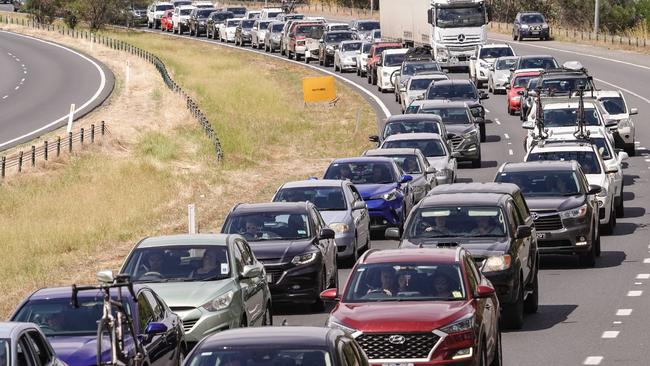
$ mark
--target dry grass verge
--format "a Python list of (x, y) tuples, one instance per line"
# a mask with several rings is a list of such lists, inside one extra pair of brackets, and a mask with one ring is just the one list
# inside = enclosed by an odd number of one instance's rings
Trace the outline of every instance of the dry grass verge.
[[(110, 67), (116, 75), (116, 91), (106, 104), (80, 121), (78, 126), (106, 119), (114, 135), (104, 144), (11, 178), (0, 186), (0, 239), (5, 249), (5, 260), (0, 266), (0, 291), (4, 294), (0, 314), (6, 316), (25, 295), (37, 288), (91, 281), (96, 271), (103, 268), (117, 268), (139, 237), (185, 231), (186, 204), (197, 203), (200, 231), (217, 231), (224, 214), (238, 201), (266, 201), (282, 182), (319, 174), (332, 158), (357, 154), (367, 147), (366, 136), (375, 130), (375, 113), (359, 95), (339, 84), (340, 101), (336, 107), (321, 105), (303, 106), (300, 78), (313, 73), (302, 68), (256, 56), (195, 42), (172, 40), (162, 36), (126, 33), (113, 34), (157, 54), (166, 62), (171, 73), (183, 88), (191, 92), (212, 122), (224, 145), (225, 162), (217, 166), (211, 145), (195, 122), (188, 115), (180, 98), (166, 89), (155, 69), (141, 60), (95, 45), (88, 44), (50, 32), (15, 27), (11, 29), (68, 45), (92, 55)], [(129, 86), (123, 84), (127, 59), (131, 68)], [(361, 117), (357, 126), (357, 112)]]

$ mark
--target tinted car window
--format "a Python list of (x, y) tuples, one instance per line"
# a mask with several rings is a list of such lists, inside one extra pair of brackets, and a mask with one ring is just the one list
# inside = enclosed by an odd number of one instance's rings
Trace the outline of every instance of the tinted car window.
[(520, 172), (503, 172), (498, 174), (496, 178), (497, 182), (517, 184), (524, 195), (528, 197), (543, 196), (568, 196), (581, 194), (580, 183), (574, 171), (522, 171)]
[(0, 364), (6, 365), (10, 365), (9, 358), (10, 353), (9, 340), (5, 339), (0, 339)]
[(521, 58), (518, 69), (522, 69), (537, 68), (548, 69), (557, 68), (558, 65), (554, 58)]
[(384, 66), (391, 67), (393, 67), (401, 65), (405, 58), (405, 54), (387, 54), (384, 59)]
[(157, 5), (155, 10), (158, 11), (163, 11), (173, 9), (173, 6), (171, 5)]
[(402, 122), (393, 122), (386, 124), (384, 131), (384, 138), (395, 134), (402, 133), (440, 133), (440, 127), (437, 123), (429, 121), (404, 121)]
[(462, 236), (463, 237), (502, 237), (506, 235), (506, 220), (503, 211), (498, 207), (426, 207), (418, 209), (409, 220), (409, 225), (404, 235), (409, 238), (438, 238)]
[[(545, 127), (572, 127), (577, 126), (577, 121), (578, 111), (574, 108), (569, 108), (563, 109), (544, 109), (544, 123)], [(600, 124), (597, 110), (593, 108), (584, 108), (584, 115), (587, 126), (597, 126)]]
[(277, 194), (274, 201), (279, 202), (298, 202), (311, 201), (320, 211), (337, 210), (347, 210), (347, 205), (344, 197), (342, 188), (338, 187), (299, 187), (297, 188), (282, 188)]
[(496, 58), (500, 57), (513, 56), (514, 54), (511, 48), (507, 47), (501, 47), (499, 48), (482, 48), (479, 57), (484, 59), (487, 58)]
[(513, 87), (526, 87), (531, 79), (537, 76), (517, 76), (513, 79), (512, 83)]
[(420, 109), (418, 113), (430, 114), (434, 114), (440, 116), (445, 124), (468, 124), (471, 122), (466, 108), (448, 108), (443, 107), (439, 108), (432, 108)]
[(535, 23), (543, 23), (544, 19), (542, 15), (540, 14), (525, 14), (521, 16), (521, 22), (526, 24)]
[(243, 28), (250, 29), (252, 28), (255, 22), (255, 20), (243, 20), (241, 23), (241, 27)]
[(212, 349), (204, 348), (199, 352), (194, 352), (192, 359), (184, 364), (191, 366), (202, 366), (245, 365), (325, 365), (335, 365), (327, 349), (320, 349), (316, 348), (302, 349), (299, 347), (283, 347), (273, 344), (266, 346), (260, 346), (256, 347), (252, 346), (235, 349), (229, 347), (225, 348)]
[(451, 99), (449, 100), (457, 99), (464, 100), (475, 99), (479, 99), (474, 88), (470, 83), (448, 83), (442, 84), (434, 83), (429, 89), (427, 93), (427, 99)]
[(27, 339), (32, 347), (35, 354), (34, 355), (40, 365), (49, 365), (53, 358), (53, 354), (51, 353), (50, 349), (46, 344), (43, 338), (38, 332), (34, 331), (29, 331)]
[(198, 12), (197, 17), (201, 18), (205, 18), (209, 16), (213, 11), (213, 9), (199, 9)]
[(79, 308), (75, 308), (71, 305), (69, 297), (60, 299), (36, 300), (30, 301), (22, 307), (12, 320), (15, 321), (36, 323), (41, 329), (46, 336), (63, 336), (96, 335), (97, 331), (97, 320), (101, 318), (103, 301), (101, 295), (96, 298), (86, 298), (79, 296)]
[(343, 44), (342, 51), (348, 52), (349, 51), (357, 51), (361, 49), (362, 42), (353, 42), (353, 43), (349, 43)]
[(357, 30), (362, 31), (368, 31), (378, 29), (380, 28), (380, 23), (378, 22), (359, 22), (357, 26)]
[(542, 89), (546, 90), (546, 93), (569, 93), (577, 91), (578, 89), (586, 87), (588, 85), (588, 81), (586, 77), (582, 77), (578, 78), (554, 79), (543, 79), (541, 85)]
[(431, 79), (415, 79), (411, 80), (409, 87), (409, 90), (426, 90), (434, 80), (438, 80), (434, 78), (429, 78)]
[(352, 163), (335, 163), (330, 166), (325, 174), (324, 179), (347, 179), (351, 180), (353, 184), (387, 184), (397, 182), (397, 177), (394, 172), (392, 165), (382, 162), (356, 162)]
[(528, 155), (527, 161), (542, 161), (546, 160), (553, 161), (567, 161), (574, 160), (580, 163), (585, 174), (600, 174), (601, 170), (599, 161), (596, 155), (593, 151), (556, 151), (554, 152), (550, 152), (532, 153)]
[(626, 108), (625, 103), (622, 97), (604, 97), (599, 99), (603, 107), (607, 112), (609, 114), (615, 115), (616, 114), (623, 114), (627, 112)]
[(342, 41), (355, 39), (355, 37), (354, 33), (349, 32), (345, 32), (343, 33), (328, 33), (325, 37), (325, 41), (329, 43), (338, 43)]
[(271, 32), (276, 33), (281, 32), (283, 30), (284, 24), (274, 24), (273, 26), (272, 24)]
[(509, 69), (513, 67), (517, 60), (518, 59), (507, 59), (503, 60), (498, 60), (496, 63), (495, 68), (498, 70), (505, 70)]
[(263, 241), (286, 240), (296, 240), (305, 239), (311, 237), (309, 221), (307, 214), (298, 212), (294, 213), (290, 213), (282, 212), (278, 213), (270, 212), (262, 212), (258, 213), (248, 213), (231, 215), (226, 224), (224, 233), (233, 234), (241, 234), (249, 241), (259, 242)]
[(440, 66), (434, 62), (428, 63), (404, 63), (401, 73), (403, 75), (414, 75), (419, 73), (441, 71)]
[(405, 173), (410, 174), (422, 174), (422, 169), (416, 155), (390, 155), (389, 158), (393, 159), (396, 163)]
[(383, 148), (417, 148), (421, 150), (425, 156), (430, 157), (435, 157), (446, 156), (446, 151), (441, 141), (439, 140), (430, 140), (402, 140), (388, 141), (383, 144)]
[(147, 299), (145, 298), (144, 293), (139, 293), (137, 300), (138, 312), (140, 321), (139, 323), (140, 329), (140, 333), (143, 334), (146, 328), (149, 323), (155, 321), (155, 313)]

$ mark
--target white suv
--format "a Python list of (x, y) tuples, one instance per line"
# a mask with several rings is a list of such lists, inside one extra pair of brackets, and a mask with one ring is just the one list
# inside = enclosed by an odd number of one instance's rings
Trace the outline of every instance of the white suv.
[(615, 120), (618, 124), (610, 128), (614, 134), (615, 147), (624, 149), (629, 156), (635, 156), (635, 126), (631, 116), (638, 114), (638, 108), (629, 108), (621, 91), (601, 91), (593, 92), (603, 109), (605, 120)]
[(377, 82), (378, 90), (383, 93), (385, 92), (394, 91), (395, 88), (391, 80), (393, 73), (400, 70), (402, 64), (409, 49), (389, 49), (382, 52), (380, 60), (377, 65)]
[(189, 32), (189, 18), (191, 13), (195, 6), (191, 5), (182, 5), (175, 8), (172, 17), (172, 32), (176, 34), (183, 34), (187, 29)]
[(470, 80), (471, 78), (479, 89), (483, 83), (487, 83), (490, 69), (490, 67), (494, 65), (495, 60), (500, 57), (515, 56), (514, 50), (507, 44), (488, 44), (484, 45), (479, 45), (474, 55), (470, 57), (469, 68)]
[(148, 28), (153, 28), (155, 29), (160, 28), (161, 23), (161, 19), (165, 12), (174, 8), (172, 3), (166, 2), (153, 2), (147, 9), (147, 24)]
[(555, 161), (567, 161), (574, 160), (580, 163), (590, 185), (597, 185), (603, 188), (597, 195), (599, 210), (600, 226), (606, 234), (611, 234), (616, 224), (616, 216), (614, 203), (616, 195), (615, 175), (619, 169), (607, 166), (597, 148), (588, 141), (542, 141), (533, 146), (524, 159), (524, 161), (542, 161), (546, 160)]

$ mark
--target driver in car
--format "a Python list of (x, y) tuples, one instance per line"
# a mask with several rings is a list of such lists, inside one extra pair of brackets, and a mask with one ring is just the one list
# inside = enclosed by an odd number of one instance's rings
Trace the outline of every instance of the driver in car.
[(256, 239), (260, 238), (262, 235), (261, 228), (262, 226), (257, 219), (251, 217), (251, 218), (246, 219), (245, 226), (245, 231), (243, 234), (244, 237), (249, 240)]

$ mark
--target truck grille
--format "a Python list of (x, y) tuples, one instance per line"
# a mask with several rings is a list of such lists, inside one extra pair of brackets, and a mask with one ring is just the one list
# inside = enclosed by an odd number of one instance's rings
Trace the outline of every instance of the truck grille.
[(478, 43), (482, 40), (480, 35), (463, 35), (465, 36), (463, 41), (461, 43), (459, 40), (459, 36), (444, 36), (443, 39), (443, 43), (448, 44), (459, 45), (463, 45), (473, 43)]
[(563, 225), (559, 214), (555, 213), (548, 214), (540, 213), (535, 213), (539, 215), (534, 221), (536, 229), (540, 231), (546, 231), (559, 230), (563, 228)]
[[(429, 354), (440, 338), (440, 337), (433, 333), (418, 333), (414, 334), (362, 334), (355, 339), (360, 345), (371, 360), (382, 360), (397, 359), (401, 360), (416, 359), (428, 359)], [(396, 344), (390, 341), (391, 337), (403, 337), (404, 341), (400, 344)]]
[(189, 332), (194, 326), (197, 323), (199, 319), (187, 319), (182, 321), (184, 330), (185, 332)]

